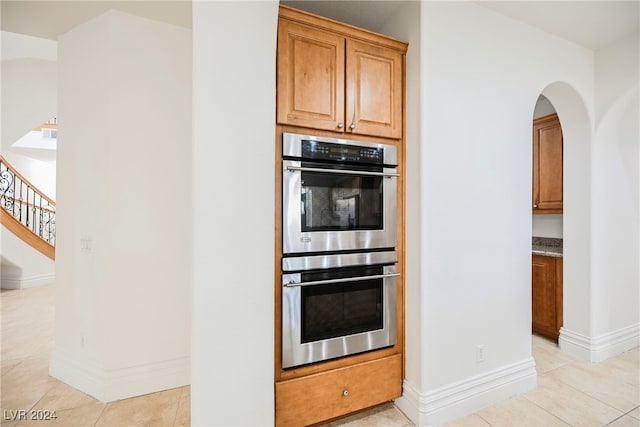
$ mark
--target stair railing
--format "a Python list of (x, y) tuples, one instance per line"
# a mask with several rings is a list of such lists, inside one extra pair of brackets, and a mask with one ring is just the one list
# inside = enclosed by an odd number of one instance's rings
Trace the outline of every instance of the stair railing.
[[(54, 254), (56, 237), (55, 216), (55, 202), (39, 190), (24, 177), (0, 155), (0, 208), (4, 224), (25, 241), (33, 239), (24, 238), (16, 228), (16, 221), (34, 235), (51, 247), (50, 253)], [(40, 251), (54, 259), (51, 255), (36, 247)], [(4, 220), (9, 216), (9, 221)]]

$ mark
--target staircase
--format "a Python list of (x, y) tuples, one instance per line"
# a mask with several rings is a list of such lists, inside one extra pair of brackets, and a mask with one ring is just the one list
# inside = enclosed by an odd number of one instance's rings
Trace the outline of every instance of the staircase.
[(0, 223), (10, 231), (32, 247), (53, 260), (55, 259), (55, 202), (41, 192), (10, 165), (4, 157), (0, 155)]

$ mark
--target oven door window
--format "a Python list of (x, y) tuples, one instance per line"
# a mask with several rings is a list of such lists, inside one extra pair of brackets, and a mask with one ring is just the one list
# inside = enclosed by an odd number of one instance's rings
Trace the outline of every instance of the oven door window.
[(377, 176), (332, 173), (302, 172), (301, 201), (301, 222), (302, 232), (352, 230), (383, 230), (383, 177)]
[[(303, 287), (301, 295), (301, 342), (305, 343), (340, 337), (377, 330), (383, 328), (383, 279), (364, 279), (352, 282), (307, 286)], [(303, 280), (315, 280), (309, 278)]]

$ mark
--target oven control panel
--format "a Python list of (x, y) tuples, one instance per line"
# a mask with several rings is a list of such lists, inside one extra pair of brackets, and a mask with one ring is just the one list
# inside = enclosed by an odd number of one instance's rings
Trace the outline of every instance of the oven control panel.
[(379, 147), (368, 147), (344, 144), (339, 144), (313, 140), (302, 140), (302, 158), (317, 160), (325, 160), (342, 162), (361, 163), (382, 165), (384, 162), (384, 149)]

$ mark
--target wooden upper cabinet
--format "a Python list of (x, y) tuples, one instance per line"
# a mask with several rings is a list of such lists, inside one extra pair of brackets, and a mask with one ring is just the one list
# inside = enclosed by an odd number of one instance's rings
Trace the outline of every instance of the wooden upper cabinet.
[(308, 127), (316, 129), (401, 139), (403, 129), (404, 61), (405, 43), (373, 33), (290, 9), (281, 7), (278, 32), (277, 73), (277, 120), (279, 124)]
[(277, 86), (277, 123), (309, 127), (326, 130), (336, 130), (340, 122), (344, 123), (344, 61), (345, 41), (343, 37), (285, 20), (280, 20), (278, 32), (278, 48), (277, 65), (278, 69)]
[(560, 123), (556, 113), (533, 120), (533, 193), (532, 201), (534, 214), (555, 213), (562, 213), (563, 209), (563, 137)]

